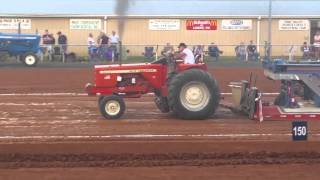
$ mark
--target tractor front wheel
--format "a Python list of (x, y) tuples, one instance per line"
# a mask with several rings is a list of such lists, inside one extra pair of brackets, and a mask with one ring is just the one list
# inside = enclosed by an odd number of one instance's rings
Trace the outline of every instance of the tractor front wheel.
[(124, 114), (125, 110), (125, 103), (122, 97), (121, 97), (117, 95), (113, 95), (109, 96), (104, 96), (103, 98), (99, 99), (99, 108), (102, 115), (107, 119), (118, 119)]
[(23, 59), (21, 59), (24, 64), (29, 67), (33, 67), (37, 65), (38, 61), (38, 58), (36, 54), (32, 53), (28, 53), (26, 54), (21, 57)]

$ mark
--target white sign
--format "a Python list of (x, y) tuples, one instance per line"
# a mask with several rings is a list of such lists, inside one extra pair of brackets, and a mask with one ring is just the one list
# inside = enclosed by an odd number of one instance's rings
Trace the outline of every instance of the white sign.
[(101, 20), (99, 19), (70, 19), (70, 29), (81, 30), (100, 30), (101, 28)]
[(252, 20), (233, 19), (229, 19), (227, 20), (222, 20), (221, 29), (224, 30), (252, 30)]
[(4, 29), (8, 30), (11, 29), (18, 29), (19, 25), (20, 22), (20, 24), (21, 29), (31, 29), (31, 19), (23, 19), (7, 18), (0, 18), (0, 29), (1, 29), (5, 30)]
[(309, 21), (307, 20), (279, 20), (279, 30), (287, 30), (289, 31), (294, 30), (292, 31), (297, 30), (297, 31), (304, 30), (309, 30)]
[(149, 30), (179, 30), (180, 28), (180, 20), (168, 19), (152, 19), (150, 20), (149, 21)]

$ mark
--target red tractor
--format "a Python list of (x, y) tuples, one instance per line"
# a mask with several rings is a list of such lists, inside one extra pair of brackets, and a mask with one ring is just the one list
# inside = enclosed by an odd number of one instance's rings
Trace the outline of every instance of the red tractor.
[(180, 61), (173, 60), (172, 56), (166, 56), (157, 61), (150, 63), (128, 64), (100, 65), (94, 66), (95, 84), (86, 84), (86, 92), (90, 95), (96, 95), (100, 96), (98, 102), (99, 108), (102, 115), (107, 119), (117, 119), (121, 117), (125, 111), (125, 103), (123, 98), (138, 98), (147, 93), (154, 93), (155, 97), (155, 102), (160, 111), (164, 113), (172, 112), (177, 117), (183, 119), (205, 119), (212, 115), (218, 107), (220, 99), (220, 94), (217, 82), (207, 71), (207, 67), (205, 63), (189, 64), (185, 64)]

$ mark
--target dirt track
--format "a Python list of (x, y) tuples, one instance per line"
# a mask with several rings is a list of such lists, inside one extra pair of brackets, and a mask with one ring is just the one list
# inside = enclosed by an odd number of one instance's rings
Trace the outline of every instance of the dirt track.
[[(127, 112), (121, 121), (104, 121), (97, 110), (97, 98), (80, 95), (6, 95), (0, 96), (0, 179), (57, 179), (79, 179), (80, 175), (84, 179), (215, 179), (319, 179), (320, 161), (320, 137), (319, 122), (309, 122), (310, 129), (308, 142), (291, 142), (291, 123), (274, 121), (261, 123), (249, 120), (245, 117), (233, 114), (227, 109), (220, 108), (215, 116), (205, 121), (186, 121), (174, 119), (170, 114), (162, 114), (155, 107), (150, 96), (146, 96), (141, 99), (132, 99), (127, 101)], [(16, 69), (0, 69), (0, 94), (11, 93), (83, 93), (83, 87), (85, 83), (92, 81), (91, 70), (86, 68), (62, 69), (47, 68), (35, 69), (18, 68)], [(230, 92), (226, 84), (231, 81), (246, 79), (250, 71), (255, 72), (260, 80), (257, 84), (266, 92), (277, 92), (278, 84), (263, 78), (261, 69), (215, 69), (211, 72), (216, 76), (223, 92)]]

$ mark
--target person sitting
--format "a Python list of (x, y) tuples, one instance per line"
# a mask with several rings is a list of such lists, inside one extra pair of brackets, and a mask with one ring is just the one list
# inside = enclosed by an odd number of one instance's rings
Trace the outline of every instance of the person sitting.
[(307, 60), (312, 58), (312, 52), (310, 46), (306, 43), (308, 42), (304, 42), (302, 46), (301, 45), (301, 49), (300, 49), (303, 54), (302, 57), (302, 59)]
[(167, 43), (166, 44), (161, 52), (162, 56), (163, 55), (167, 53), (173, 53), (174, 51), (174, 49), (172, 45), (171, 46), (169, 42)]
[(214, 61), (218, 61), (220, 54), (224, 53), (222, 52), (224, 51), (220, 51), (217, 45), (214, 45), (216, 44), (212, 42), (210, 46), (209, 44), (208, 51), (208, 53), (210, 57), (213, 57)]
[(195, 64), (195, 59), (194, 55), (190, 49), (189, 49), (185, 43), (180, 43), (178, 47), (179, 49), (179, 54), (178, 54), (174, 57), (177, 59), (182, 59), (184, 62), (184, 64)]
[(254, 45), (252, 40), (251, 40), (249, 45), (247, 46), (248, 60), (255, 61), (257, 61), (259, 56), (258, 52), (257, 54), (257, 49), (256, 45)]

